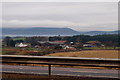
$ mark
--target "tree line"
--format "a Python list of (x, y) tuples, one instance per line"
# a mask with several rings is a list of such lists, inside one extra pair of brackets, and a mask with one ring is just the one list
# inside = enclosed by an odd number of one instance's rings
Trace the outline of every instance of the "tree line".
[(120, 38), (120, 35), (116, 34), (108, 34), (110, 35), (106, 34), (108, 35), (97, 35), (93, 36), (87, 35), (82, 35), (68, 36), (59, 36), (45, 37), (38, 36), (28, 37), (24, 37), (24, 40), (14, 40), (14, 37), (10, 37), (8, 36), (3, 39), (3, 44), (4, 44), (9, 47), (14, 47), (16, 43), (25, 42), (25, 43), (29, 43), (33, 46), (37, 45), (38, 43), (38, 41), (50, 41), (63, 40), (67, 41), (67, 43), (73, 42), (76, 43), (76, 42), (83, 43), (83, 44), (88, 41), (99, 41), (103, 43), (104, 45), (114, 47), (120, 47), (120, 40), (119, 42)]

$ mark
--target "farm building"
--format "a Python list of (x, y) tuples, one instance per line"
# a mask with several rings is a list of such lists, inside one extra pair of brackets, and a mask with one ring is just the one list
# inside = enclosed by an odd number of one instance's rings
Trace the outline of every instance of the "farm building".
[(28, 43), (19, 43), (15, 44), (15, 47), (28, 47), (32, 46)]
[(90, 41), (86, 42), (83, 46), (84, 47), (98, 47), (105, 46), (101, 43), (103, 42), (97, 41)]
[(38, 41), (39, 45), (43, 46), (47, 46), (56, 45), (61, 45), (65, 44), (66, 41)]

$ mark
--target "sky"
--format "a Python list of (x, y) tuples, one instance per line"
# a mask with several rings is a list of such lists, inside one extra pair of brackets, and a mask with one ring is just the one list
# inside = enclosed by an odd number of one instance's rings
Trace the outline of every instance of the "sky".
[(116, 2), (2, 2), (2, 20), (1, 19), (0, 21), (2, 21), (2, 25), (3, 28), (8, 27), (13, 28), (17, 28), (22, 27), (20, 28), (35, 27), (50, 27), (69, 28), (73, 29), (77, 31), (107, 31), (118, 30), (118, 3)]

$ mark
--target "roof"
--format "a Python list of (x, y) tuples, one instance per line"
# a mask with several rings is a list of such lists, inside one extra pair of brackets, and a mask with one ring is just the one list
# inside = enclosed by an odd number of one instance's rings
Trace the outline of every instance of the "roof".
[(99, 41), (87, 41), (89, 42), (85, 42), (88, 43), (102, 43)]
[(16, 45), (24, 44), (29, 45), (31, 43), (24, 43), (20, 42), (22, 43), (16, 43)]
[(52, 41), (52, 42), (64, 44), (66, 41)]
[(52, 44), (63, 44), (67, 41), (37, 41), (41, 44), (49, 43)]
[(26, 47), (30, 44), (21, 43), (17, 43), (19, 44), (15, 44), (15, 46), (20, 47)]

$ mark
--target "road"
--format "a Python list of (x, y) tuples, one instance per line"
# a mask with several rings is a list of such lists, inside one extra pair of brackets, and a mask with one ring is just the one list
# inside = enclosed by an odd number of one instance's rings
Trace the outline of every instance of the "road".
[[(98, 69), (90, 69), (76, 68), (70, 68), (56, 67), (52, 67), (52, 75), (61, 75), (76, 76), (80, 76), (95, 77), (107, 77), (118, 78), (118, 76), (119, 78), (118, 73), (120, 70), (112, 70)], [(2, 65), (2, 72), (12, 72), (15, 73), (13, 72), (18, 73), (35, 74), (48, 74), (48, 67), (44, 67), (32, 66), (18, 66), (14, 65), (16, 66), (12, 65)]]

